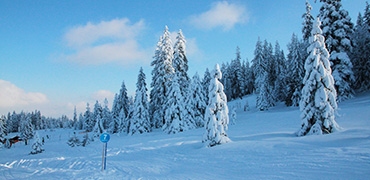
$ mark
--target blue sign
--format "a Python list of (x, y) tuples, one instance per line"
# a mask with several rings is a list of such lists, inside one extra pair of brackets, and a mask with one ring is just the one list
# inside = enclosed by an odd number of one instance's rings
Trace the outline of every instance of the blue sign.
[(110, 135), (107, 133), (102, 133), (100, 137), (101, 142), (106, 143), (110, 140)]

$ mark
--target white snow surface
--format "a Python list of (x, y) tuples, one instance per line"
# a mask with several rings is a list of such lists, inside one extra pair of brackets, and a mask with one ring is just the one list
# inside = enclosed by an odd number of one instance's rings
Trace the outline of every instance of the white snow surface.
[[(107, 162), (107, 168), (103, 173), (101, 169), (103, 144), (97, 139), (85, 147), (71, 147), (66, 144), (69, 137), (73, 135), (73, 130), (67, 129), (58, 129), (54, 131), (38, 131), (40, 136), (45, 138), (44, 152), (36, 155), (29, 155), (32, 145), (25, 146), (23, 142), (15, 143), (11, 149), (0, 148), (0, 179), (97, 179), (241, 179), (370, 179), (370, 92), (363, 94), (358, 94), (356, 98), (340, 103), (336, 121), (342, 127), (341, 131), (326, 135), (315, 135), (300, 137), (294, 135), (301, 125), (300, 112), (297, 107), (285, 107), (282, 103), (263, 112), (256, 110), (255, 104), (256, 96), (249, 96), (229, 103), (229, 107), (239, 104), (237, 111), (237, 124), (229, 126), (227, 133), (232, 142), (208, 148), (201, 141), (205, 128), (196, 129), (170, 135), (160, 130), (145, 134), (129, 135), (112, 135), (108, 143)], [(245, 112), (240, 104), (246, 102), (245, 98), (249, 100), (250, 110)], [(82, 139), (83, 134), (78, 134), (79, 138)], [(50, 135), (50, 139), (46, 139), (46, 135)], [(7, 137), (16, 135), (12, 134)]]

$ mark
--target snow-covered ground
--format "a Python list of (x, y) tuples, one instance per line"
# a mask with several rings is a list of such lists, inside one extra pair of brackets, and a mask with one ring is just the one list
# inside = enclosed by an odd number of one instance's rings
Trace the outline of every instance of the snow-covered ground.
[[(73, 135), (73, 130), (39, 131), (40, 137), (49, 135), (50, 139), (45, 138), (44, 153), (29, 156), (32, 147), (23, 143), (17, 143), (10, 149), (0, 148), (0, 179), (161, 179), (370, 179), (370, 93), (359, 95), (354, 99), (339, 104), (340, 109), (336, 120), (343, 129), (339, 132), (327, 135), (315, 136), (297, 137), (293, 134), (300, 127), (300, 113), (297, 107), (285, 107), (282, 103), (266, 112), (260, 112), (255, 109), (255, 96), (247, 96), (251, 111), (244, 112), (242, 107), (247, 98), (240, 100), (240, 107), (237, 111), (236, 125), (229, 126), (228, 135), (233, 142), (207, 149), (201, 142), (202, 136), (205, 130), (201, 128), (174, 135), (169, 135), (159, 130), (147, 134), (130, 136), (124, 135), (112, 135), (108, 145), (107, 170), (102, 173), (101, 168), (103, 144), (97, 139), (86, 147), (70, 147), (66, 144), (68, 137)], [(229, 110), (233, 106), (239, 104), (236, 100), (229, 104)], [(84, 135), (79, 135), (80, 139)]]

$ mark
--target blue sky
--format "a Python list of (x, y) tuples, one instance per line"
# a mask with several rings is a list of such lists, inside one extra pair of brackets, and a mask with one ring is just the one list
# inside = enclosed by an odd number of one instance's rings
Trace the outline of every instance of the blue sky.
[[(150, 65), (156, 44), (167, 24), (174, 38), (179, 29), (182, 29), (187, 41), (187, 54), (189, 61), (189, 75), (193, 76), (197, 71), (202, 77), (206, 68), (212, 68), (215, 64), (229, 61), (235, 57), (236, 46), (240, 47), (242, 58), (251, 60), (256, 42), (258, 38), (265, 39), (274, 44), (278, 40), (286, 55), (286, 45), (290, 40), (293, 32), (301, 36), (302, 15), (305, 11), (305, 0), (286, 0), (282, 1), (268, 0), (222, 1), (174, 0), (150, 1), (145, 0), (129, 1), (58, 1), (54, 0), (46, 1), (19, 1), (0, 1), (0, 114), (5, 114), (10, 111), (31, 111), (38, 109), (46, 116), (58, 116), (65, 114), (71, 117), (75, 105), (80, 113), (84, 110), (88, 101), (93, 106), (96, 100), (102, 101), (106, 96), (111, 106), (114, 93), (118, 92), (124, 79), (130, 95), (134, 95), (137, 78), (140, 67), (144, 68), (149, 89), (152, 68)], [(342, 0), (343, 7), (349, 12), (353, 22), (357, 21), (357, 14), (365, 9), (365, 0)], [(322, 3), (309, 1), (313, 7), (312, 14), (316, 16)]]

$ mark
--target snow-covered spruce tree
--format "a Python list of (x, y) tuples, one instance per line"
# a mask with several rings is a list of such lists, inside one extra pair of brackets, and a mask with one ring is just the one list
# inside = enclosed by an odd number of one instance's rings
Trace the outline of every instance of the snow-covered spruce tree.
[(219, 64), (216, 64), (215, 68), (212, 73), (212, 78), (210, 82), (208, 97), (209, 97), (208, 107), (206, 108), (205, 119), (205, 126), (206, 132), (204, 133), (202, 142), (206, 144), (206, 146), (211, 147), (217, 145), (226, 143), (230, 141), (226, 133), (226, 131), (228, 128), (229, 119), (228, 112), (227, 99), (225, 94), (223, 91), (223, 85), (218, 80), (222, 78), (222, 74), (219, 68)]
[(108, 102), (107, 98), (105, 98), (104, 103), (103, 112), (102, 110), (103, 126), (105, 130), (106, 128), (106, 130), (110, 128), (110, 126), (109, 126), (112, 122), (113, 121), (111, 113), (108, 107)]
[(90, 110), (89, 103), (87, 103), (86, 110), (83, 117), (84, 117), (83, 120), (84, 124), (83, 122), (83, 129), (85, 129), (85, 130), (90, 132), (91, 130), (92, 132), (93, 126), (91, 123), (93, 116), (92, 112)]
[[(204, 127), (204, 113), (206, 106), (203, 90), (201, 82), (198, 73), (196, 73), (193, 77), (192, 79), (190, 88), (187, 100), (186, 101), (187, 108), (191, 109), (192, 110), (189, 114), (194, 120), (196, 128), (197, 127)], [(186, 118), (188, 118), (187, 115)]]
[(109, 124), (108, 132), (113, 134), (118, 132), (119, 127), (120, 123), (119, 114), (121, 112), (117, 112), (118, 110), (117, 104), (118, 98), (118, 94), (115, 94), (115, 98), (114, 99), (111, 113), (111, 117), (112, 119), (110, 123)]
[(287, 58), (288, 72), (286, 80), (287, 89), (285, 103), (288, 106), (298, 106), (301, 98), (301, 91), (303, 86), (302, 82), (304, 75), (304, 60), (302, 48), (302, 43), (300, 42), (295, 34), (293, 34), (292, 37), (291, 41), (288, 45), (288, 50), (289, 52)]
[(103, 123), (103, 119), (102, 114), (98, 114), (100, 115), (96, 116), (96, 120), (95, 125), (93, 130), (94, 136), (95, 137), (99, 137), (104, 131)]
[(230, 75), (231, 100), (232, 99), (241, 98), (243, 95), (243, 86), (242, 84), (243, 80), (243, 76), (241, 66), (241, 60), (240, 49), (238, 46), (236, 49), (236, 57), (235, 59), (231, 61), (230, 68), (231, 71), (229, 75)]
[(354, 76), (355, 78), (354, 84), (354, 88), (361, 92), (365, 91), (370, 90), (370, 49), (370, 23), (370, 11), (369, 4), (367, 3), (365, 11), (366, 16), (364, 18), (359, 14), (353, 35), (352, 36), (353, 48), (351, 54), (351, 58), (353, 65)]
[(31, 118), (30, 114), (26, 114), (23, 112), (21, 113), (20, 132), (20, 137), (23, 139), (32, 139), (34, 134), (34, 130), (33, 126), (31, 122)]
[(254, 78), (252, 68), (251, 69), (250, 64), (248, 60), (248, 59), (242, 64), (244, 64), (243, 69), (244, 83), (244, 87), (243, 87), (245, 95), (250, 94), (252, 94), (254, 89)]
[(163, 130), (169, 134), (174, 134), (180, 132), (181, 132), (194, 128), (195, 124), (192, 118), (185, 118), (185, 115), (189, 112), (185, 109), (185, 105), (184, 98), (180, 91), (180, 72), (176, 72), (174, 75), (170, 85), (167, 92), (167, 96), (168, 100), (165, 106), (166, 106), (165, 117), (165, 123), (163, 126)]
[(94, 136), (97, 137), (104, 131), (103, 122), (103, 109), (98, 101), (96, 101), (96, 103), (94, 107), (94, 111), (93, 116), (94, 119), (93, 124), (94, 122), (93, 128)]
[(264, 60), (263, 59), (263, 48), (262, 43), (259, 37), (254, 51), (254, 59), (252, 60), (252, 64), (251, 68), (252, 68), (255, 79), (255, 88), (256, 93), (259, 93), (260, 84), (259, 79), (256, 79), (261, 76), (263, 71), (262, 64)]
[(232, 99), (232, 92), (233, 90), (231, 86), (233, 77), (232, 70), (232, 68), (230, 64), (228, 63), (222, 63), (221, 67), (221, 71), (223, 75), (223, 78), (219, 81), (223, 84), (224, 88), (224, 92), (229, 100)]
[(78, 123), (77, 114), (76, 106), (74, 107), (73, 122), (73, 129), (76, 130), (77, 130)]
[(303, 40), (308, 42), (309, 41), (309, 37), (311, 37), (311, 34), (313, 23), (314, 18), (313, 17), (311, 14), (312, 7), (311, 6), (307, 0), (306, 2), (306, 11), (302, 16), (303, 20), (304, 19), (302, 31), (303, 36)]
[(325, 39), (320, 28), (321, 21), (320, 23), (319, 17), (314, 24), (310, 40), (310, 47), (307, 49), (310, 54), (305, 63), (305, 71), (306, 73), (303, 82), (304, 86), (302, 90), (302, 97), (300, 104), (302, 123), (301, 129), (297, 133), (298, 136), (303, 136), (309, 134), (325, 134), (335, 132), (339, 127), (335, 120), (335, 112), (337, 108), (336, 95), (336, 91), (334, 87), (334, 81), (330, 65), (329, 57), (330, 55), (325, 46)]
[(343, 9), (341, 4), (341, 0), (320, 0), (323, 2), (323, 6), (321, 7), (319, 16), (322, 21), (322, 25), (321, 26), (327, 47), (328, 50), (331, 55), (329, 59), (331, 63), (332, 73), (335, 83), (335, 87), (337, 91), (337, 101), (340, 102), (353, 97), (354, 92), (351, 86), (354, 80), (353, 71), (353, 66), (348, 54), (351, 50), (352, 46), (351, 44), (351, 40), (349, 37), (352, 33), (353, 25), (347, 11)]
[(274, 59), (276, 64), (274, 73), (275, 73), (276, 78), (274, 84), (274, 91), (273, 89), (274, 96), (276, 101), (281, 101), (285, 100), (286, 94), (286, 86), (285, 82), (286, 76), (286, 64), (284, 55), (283, 50), (280, 50), (280, 46), (277, 40), (275, 46)]
[(0, 116), (0, 138), (4, 138), (7, 134), (6, 124), (5, 124), (6, 122), (4, 116)]
[[(206, 104), (207, 103), (209, 102), (208, 95), (209, 89), (209, 85), (211, 78), (211, 76), (208, 68), (206, 68), (202, 81), (203, 91), (205, 99)], [(205, 112), (204, 110), (203, 115)]]
[(31, 150), (30, 154), (36, 154), (41, 153), (45, 150), (42, 147), (42, 143), (39, 136), (37, 132), (36, 132), (34, 137), (34, 141), (32, 145), (32, 152)]
[(170, 79), (174, 71), (172, 64), (173, 58), (173, 49), (169, 31), (166, 25), (164, 33), (160, 40), (157, 44), (157, 48), (151, 64), (154, 67), (152, 71), (152, 79), (151, 86), (152, 88), (150, 94), (150, 111), (152, 122), (152, 126), (156, 128), (161, 128), (165, 123), (164, 114), (166, 109), (164, 105), (166, 104), (167, 100), (166, 94), (168, 90), (167, 89), (171, 79)]
[(72, 147), (79, 146), (81, 145), (81, 143), (76, 134), (76, 132), (74, 132), (73, 136), (68, 139), (67, 144)]
[(88, 134), (89, 133), (85, 133), (84, 137), (83, 135), (83, 140), (81, 141), (81, 145), (84, 147), (88, 145), (89, 143), (90, 145), (90, 143), (93, 139), (90, 138)]
[(146, 77), (144, 73), (142, 68), (141, 68), (139, 73), (138, 78), (136, 85), (136, 90), (134, 102), (134, 110), (129, 132), (129, 134), (133, 135), (134, 134), (140, 134), (151, 131), (151, 125), (149, 119), (149, 114), (148, 99), (146, 83), (145, 81)]
[(268, 108), (274, 106), (274, 99), (272, 95), (273, 93), (273, 88), (271, 80), (271, 70), (270, 72), (271, 67), (269, 63), (272, 59), (272, 47), (270, 48), (266, 40), (265, 41), (263, 47), (260, 41), (258, 41), (256, 46), (254, 62), (256, 63), (254, 66), (255, 73), (256, 78), (255, 83), (258, 89), (256, 90), (257, 96), (256, 107), (261, 111), (268, 110)]
[(126, 132), (127, 134), (127, 130), (129, 122), (128, 123), (129, 117), (128, 119), (129, 111), (129, 99), (127, 93), (127, 89), (123, 80), (119, 94), (115, 97), (117, 97), (114, 102), (112, 110), (113, 121), (111, 124), (111, 126), (110, 131), (114, 133), (119, 132)]
[(186, 95), (185, 92), (187, 89), (189, 85), (189, 81), (190, 81), (189, 77), (187, 73), (188, 69), (188, 61), (186, 55), (186, 44), (185, 46), (186, 41), (181, 29), (180, 29), (176, 38), (176, 41), (174, 47), (174, 52), (173, 67), (175, 72), (180, 72), (180, 77), (179, 81), (180, 85), (180, 89), (181, 93), (185, 96)]

